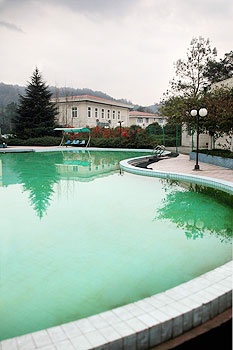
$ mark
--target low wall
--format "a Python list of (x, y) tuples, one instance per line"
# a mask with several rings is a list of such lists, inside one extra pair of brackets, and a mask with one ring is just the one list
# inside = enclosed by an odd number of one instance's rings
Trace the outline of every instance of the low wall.
[[(233, 169), (233, 159), (229, 158), (225, 158), (217, 156), (213, 156), (201, 153), (200, 152), (198, 157), (200, 162), (202, 162), (219, 166), (231, 169)], [(196, 152), (190, 152), (190, 160), (195, 160), (196, 158)]]

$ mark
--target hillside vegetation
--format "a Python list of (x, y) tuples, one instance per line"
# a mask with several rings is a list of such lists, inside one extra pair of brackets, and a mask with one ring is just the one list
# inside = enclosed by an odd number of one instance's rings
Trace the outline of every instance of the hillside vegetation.
[[(140, 107), (144, 112), (144, 110), (151, 113), (158, 113), (159, 104), (152, 105), (143, 107), (137, 104), (132, 103), (131, 101), (123, 98), (116, 100), (111, 96), (101, 91), (95, 91), (91, 89), (87, 88), (76, 88), (64, 87), (58, 88), (53, 86), (49, 86), (49, 90), (51, 91), (53, 97), (77, 96), (78, 95), (91, 95), (111, 100), (119, 101), (120, 102), (127, 103), (135, 107), (132, 109), (138, 110)], [(25, 86), (6, 84), (2, 82), (0, 84), (0, 106), (5, 107), (12, 103), (18, 103), (19, 95), (24, 95), (25, 91)]]

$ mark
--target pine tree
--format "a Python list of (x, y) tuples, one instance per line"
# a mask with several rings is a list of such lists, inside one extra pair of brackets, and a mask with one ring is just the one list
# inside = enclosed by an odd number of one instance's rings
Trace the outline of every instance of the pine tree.
[(17, 116), (14, 122), (15, 128), (15, 132), (18, 137), (25, 139), (31, 137), (42, 137), (47, 135), (51, 135), (55, 124), (55, 117), (57, 113), (56, 109), (55, 104), (50, 101), (52, 94), (49, 90), (49, 88), (43, 80), (38, 68), (36, 68), (32, 75), (31, 80), (25, 90), (25, 95), (20, 95), (19, 102), (17, 109)]

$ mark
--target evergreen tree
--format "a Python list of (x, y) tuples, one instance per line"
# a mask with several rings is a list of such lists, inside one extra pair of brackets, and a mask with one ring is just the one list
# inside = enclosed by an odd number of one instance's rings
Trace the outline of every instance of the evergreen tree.
[(31, 81), (26, 88), (24, 96), (20, 94), (19, 102), (17, 110), (17, 116), (14, 123), (15, 125), (15, 132), (17, 136), (25, 139), (31, 137), (41, 137), (47, 135), (51, 135), (55, 124), (55, 117), (57, 113), (56, 109), (55, 104), (50, 101), (52, 94), (49, 90), (49, 88), (43, 80), (38, 68), (36, 68), (31, 78)]

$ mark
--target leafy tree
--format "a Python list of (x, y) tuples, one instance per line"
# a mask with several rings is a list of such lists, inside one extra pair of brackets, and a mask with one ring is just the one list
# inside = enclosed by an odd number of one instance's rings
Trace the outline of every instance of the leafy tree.
[(233, 127), (233, 118), (232, 114), (233, 108), (233, 89), (220, 87), (199, 96), (198, 99), (190, 97), (183, 98), (185, 97), (174, 96), (167, 100), (161, 109), (162, 113), (169, 116), (168, 120), (170, 124), (177, 125), (185, 124), (187, 130), (191, 132), (191, 130), (196, 129), (197, 118), (191, 116), (190, 111), (193, 109), (199, 109), (203, 107), (207, 108), (208, 112), (207, 116), (204, 118), (199, 118), (199, 124), (200, 132), (208, 132), (209, 136), (211, 137), (209, 146), (213, 145), (215, 140), (223, 135), (224, 133), (232, 137)]
[(193, 38), (187, 51), (187, 56), (186, 60), (179, 59), (176, 63), (176, 76), (171, 83), (170, 88), (165, 95), (164, 99), (160, 108), (160, 112), (164, 115), (168, 116), (168, 122), (172, 124), (178, 124), (180, 125), (185, 124), (188, 130), (196, 126), (196, 119), (191, 116), (189, 112), (194, 108), (197, 109), (203, 107), (203, 98), (206, 92), (206, 88), (208, 81), (206, 75), (207, 63), (213, 60), (217, 53), (216, 48), (211, 48), (209, 39), (200, 38)]
[(57, 113), (55, 105), (50, 100), (52, 95), (48, 87), (43, 80), (42, 77), (37, 68), (36, 68), (31, 78), (31, 81), (26, 88), (24, 96), (20, 95), (18, 108), (17, 109), (17, 116), (15, 119), (15, 132), (18, 137), (24, 138), (35, 137), (39, 137), (53, 134), (53, 129), (55, 125), (55, 117)]
[(233, 73), (233, 51), (229, 51), (231, 52), (224, 54), (224, 59), (220, 59), (219, 63), (215, 60), (210, 60), (207, 65), (207, 68), (205, 73), (205, 77), (212, 83), (224, 80), (229, 78), (232, 77)]
[(146, 129), (149, 133), (150, 134), (162, 134), (162, 127), (156, 122), (154, 123), (152, 123), (146, 127)]
[(224, 133), (232, 137), (233, 123), (232, 113), (233, 107), (233, 102), (232, 89), (228, 88), (220, 88), (208, 91), (206, 88), (208, 83), (224, 78), (228, 77), (232, 74), (233, 52), (226, 54), (224, 59), (218, 65), (214, 58), (216, 54), (216, 49), (211, 49), (209, 39), (206, 40), (201, 37), (199, 39), (195, 38), (191, 41), (191, 45), (187, 53), (187, 60), (178, 60), (176, 64), (176, 71), (177, 79), (171, 83), (171, 90), (166, 93), (160, 112), (164, 115), (168, 115), (170, 124), (185, 124), (187, 130), (196, 129), (196, 118), (190, 115), (191, 109), (199, 109), (205, 106), (209, 112), (206, 118), (200, 118), (200, 132), (208, 132), (212, 140), (222, 136)]
[(230, 136), (231, 142), (228, 146), (232, 152), (233, 148), (232, 138), (233, 134), (233, 88), (222, 87), (220, 88), (216, 88), (206, 94), (204, 101), (206, 107), (208, 111), (208, 114), (204, 121), (204, 125), (209, 134), (212, 138), (214, 143), (217, 138), (219, 138), (225, 134)]
[(182, 97), (184, 96), (172, 96), (166, 100), (160, 109), (160, 113), (161, 113), (168, 116), (168, 123), (172, 125), (180, 125), (185, 124), (187, 129), (189, 130), (194, 127), (195, 127), (196, 122), (196, 118), (191, 116), (190, 111), (195, 108), (200, 109), (203, 105), (203, 96), (200, 95), (198, 100), (196, 97), (190, 96)]
[[(201, 37), (197, 38), (193, 38), (187, 51), (187, 55), (186, 60), (179, 59), (176, 63), (176, 73), (177, 79), (173, 79), (171, 83), (171, 87), (172, 95), (185, 96), (185, 97), (190, 96), (197, 97), (199, 93), (203, 90), (209, 80), (206, 77), (206, 70), (208, 62), (212, 61), (217, 54), (216, 48), (213, 49), (211, 48), (209, 39), (205, 39)], [(169, 94), (169, 91), (166, 93)]]

